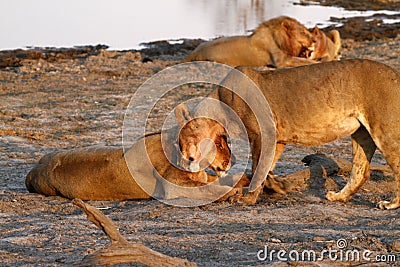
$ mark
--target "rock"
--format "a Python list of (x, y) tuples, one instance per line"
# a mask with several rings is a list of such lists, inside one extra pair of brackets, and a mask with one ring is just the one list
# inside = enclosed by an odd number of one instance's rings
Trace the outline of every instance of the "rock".
[(87, 57), (91, 55), (97, 55), (109, 47), (105, 45), (98, 45), (94, 46), (88, 45), (90, 46), (79, 46), (71, 48), (33, 48), (26, 50), (21, 49), (0, 51), (0, 68), (13, 67), (17, 67), (22, 66), (22, 60), (31, 59), (43, 59), (49, 61), (56, 61), (60, 59), (66, 59), (83, 58)]
[(391, 250), (389, 251), (400, 252), (400, 239), (397, 240), (389, 244), (389, 248)]

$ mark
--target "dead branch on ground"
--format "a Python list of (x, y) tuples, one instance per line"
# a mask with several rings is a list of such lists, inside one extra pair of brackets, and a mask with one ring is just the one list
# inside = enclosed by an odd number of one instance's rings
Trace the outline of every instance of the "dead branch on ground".
[(79, 199), (75, 199), (71, 202), (82, 209), (87, 215), (88, 219), (92, 222), (106, 234), (111, 241), (111, 245), (104, 249), (89, 255), (85, 256), (83, 260), (74, 266), (96, 266), (100, 265), (105, 266), (109, 266), (117, 264), (131, 263), (136, 262), (148, 266), (163, 266), (167, 267), (184, 266), (197, 266), (197, 265), (184, 259), (168, 256), (155, 251), (139, 243), (129, 243), (119, 232), (112, 221), (99, 210), (85, 203)]

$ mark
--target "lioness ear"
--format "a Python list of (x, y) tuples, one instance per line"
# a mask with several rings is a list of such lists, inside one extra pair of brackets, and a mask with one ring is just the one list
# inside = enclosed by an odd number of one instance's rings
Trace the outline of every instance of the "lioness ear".
[(217, 136), (221, 136), (222, 135), (227, 136), (225, 128), (220, 124), (217, 122), (214, 123), (216, 124), (211, 127), (211, 133), (212, 133)]
[(326, 36), (334, 42), (334, 44), (342, 45), (339, 43), (341, 42), (340, 37), (340, 33), (336, 30), (331, 30)]
[(184, 126), (186, 122), (187, 122), (192, 119), (188, 106), (186, 104), (182, 103), (183, 104), (179, 104), (175, 109), (175, 115), (178, 125), (180, 128)]
[(312, 34), (317, 35), (319, 32), (319, 28), (316, 26), (315, 26), (312, 31)]

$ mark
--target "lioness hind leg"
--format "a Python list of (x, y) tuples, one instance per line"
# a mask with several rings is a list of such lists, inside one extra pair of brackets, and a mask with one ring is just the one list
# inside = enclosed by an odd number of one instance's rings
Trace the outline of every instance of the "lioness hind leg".
[[(390, 201), (381, 201), (378, 203), (378, 207), (383, 210), (388, 209), (396, 209), (400, 207), (400, 197), (398, 196), (396, 196), (393, 200), (389, 202)], [(398, 192), (398, 189), (397, 190)]]
[[(388, 163), (392, 169), (393, 170), (396, 181), (395, 196), (390, 202), (388, 201), (380, 201), (377, 206), (381, 209), (395, 209), (400, 207), (400, 159), (397, 154), (398, 153), (394, 153), (393, 156), (387, 155), (385, 155), (386, 159)], [(393, 150), (396, 151), (398, 150)]]
[(376, 146), (372, 138), (368, 132), (362, 125), (352, 136), (353, 156), (353, 164), (351, 172), (350, 179), (346, 185), (341, 191), (337, 193), (330, 191), (327, 193), (326, 198), (331, 201), (339, 201), (346, 202), (354, 195), (370, 176), (370, 162), (374, 153), (376, 149)]

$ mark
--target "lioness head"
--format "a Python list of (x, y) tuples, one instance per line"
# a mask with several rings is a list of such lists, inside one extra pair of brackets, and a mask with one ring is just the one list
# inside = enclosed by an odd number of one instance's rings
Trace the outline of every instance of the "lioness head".
[(315, 48), (311, 51), (309, 50), (304, 52), (303, 56), (310, 59), (323, 61), (338, 60), (340, 59), (340, 54), (341, 44), (340, 35), (337, 30), (333, 30), (326, 34), (316, 26), (315, 26), (311, 33), (315, 41)]
[(176, 108), (175, 113), (180, 131), (178, 137), (178, 143), (180, 151), (180, 158), (177, 160), (180, 166), (192, 172), (197, 172), (207, 167), (211, 168), (216, 172), (218, 176), (225, 176), (230, 168), (231, 166), (231, 152), (228, 143), (228, 136), (224, 127), (214, 120), (204, 117), (192, 118), (186, 105), (181, 105)]

